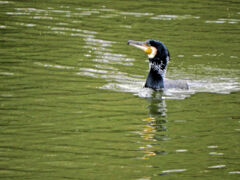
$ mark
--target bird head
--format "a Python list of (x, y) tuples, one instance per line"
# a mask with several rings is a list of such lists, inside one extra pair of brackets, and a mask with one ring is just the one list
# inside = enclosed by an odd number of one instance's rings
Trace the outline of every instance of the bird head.
[(128, 42), (128, 46), (129, 45), (133, 46), (142, 50), (147, 54), (149, 58), (154, 58), (156, 56), (157, 52), (157, 46), (155, 45), (153, 40), (148, 40), (144, 42), (129, 40)]
[(170, 56), (168, 50), (162, 42), (150, 39), (148, 40), (143, 42), (130, 40), (128, 41), (128, 45), (130, 45), (140, 49), (144, 51), (148, 56), (149, 60), (156, 61), (156, 62), (162, 60), (163, 60)]

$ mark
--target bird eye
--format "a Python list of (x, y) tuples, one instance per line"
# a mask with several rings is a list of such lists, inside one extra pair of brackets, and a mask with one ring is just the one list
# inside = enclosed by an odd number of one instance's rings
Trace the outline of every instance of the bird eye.
[(151, 45), (150, 41), (152, 40), (149, 40), (145, 41), (145, 44), (149, 46), (151, 46)]
[(145, 42), (150, 46), (152, 46), (154, 44), (154, 40), (150, 39)]

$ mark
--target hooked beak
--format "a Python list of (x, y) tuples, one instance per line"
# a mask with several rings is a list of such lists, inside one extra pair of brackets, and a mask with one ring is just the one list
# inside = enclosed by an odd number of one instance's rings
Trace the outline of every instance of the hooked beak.
[(135, 41), (131, 40), (129, 40), (128, 42), (128, 46), (129, 45), (133, 46), (142, 50), (149, 55), (152, 53), (153, 49), (153, 47), (148, 45), (144, 42)]

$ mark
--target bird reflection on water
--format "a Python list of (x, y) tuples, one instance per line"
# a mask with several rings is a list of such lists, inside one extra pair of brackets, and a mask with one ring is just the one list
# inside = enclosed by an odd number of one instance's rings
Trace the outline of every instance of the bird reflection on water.
[(145, 140), (143, 141), (147, 142), (144, 147), (139, 148), (144, 150), (144, 155), (141, 159), (149, 159), (149, 157), (154, 156), (158, 154), (165, 154), (167, 153), (163, 150), (159, 149), (154, 149), (156, 148), (152, 146), (158, 145), (158, 141), (163, 141), (168, 140), (168, 136), (162, 133), (168, 130), (166, 125), (167, 121), (166, 119), (167, 115), (167, 106), (164, 99), (162, 97), (162, 93), (164, 92), (158, 92), (154, 91), (151, 98), (146, 98), (149, 103), (148, 110), (149, 108), (149, 117), (148, 117), (143, 120), (146, 124), (144, 127), (143, 131), (141, 133), (141, 137)]

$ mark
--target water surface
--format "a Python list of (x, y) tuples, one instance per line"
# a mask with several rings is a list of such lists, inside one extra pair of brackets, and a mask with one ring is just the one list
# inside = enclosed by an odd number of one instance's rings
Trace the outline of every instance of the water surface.
[[(0, 179), (7, 179), (163, 179), (239, 179), (240, 115), (239, 111), (240, 97), (240, 55), (239, 46), (240, 10), (238, 1), (170, 1), (107, 1), (101, 2), (93, 0), (83, 1), (43, 1), (39, 2), (21, 1), (0, 1), (0, 150)], [(191, 90), (170, 89), (163, 92), (155, 92), (143, 88), (148, 69), (147, 56), (142, 52), (126, 45), (129, 39), (144, 41), (150, 38), (162, 41), (170, 50), (171, 58), (166, 77), (170, 79), (179, 79), (188, 81)]]

